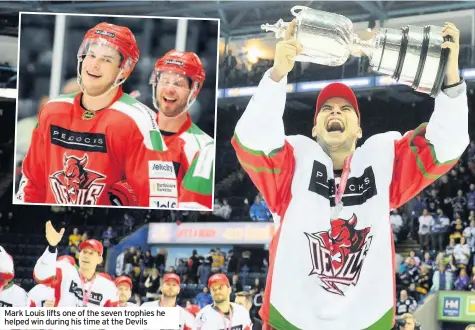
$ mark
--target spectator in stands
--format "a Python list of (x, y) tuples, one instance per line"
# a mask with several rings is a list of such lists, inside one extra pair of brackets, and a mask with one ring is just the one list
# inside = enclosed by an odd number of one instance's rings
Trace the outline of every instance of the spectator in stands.
[(467, 274), (467, 273), (466, 269), (461, 268), (459, 276), (456, 279), (454, 283), (454, 288), (455, 290), (464, 291), (468, 290), (468, 289), (470, 282), (470, 278)]
[(145, 252), (144, 261), (144, 271), (151, 271), (154, 266), (155, 262), (154, 258), (151, 253), (151, 250), (149, 249)]
[(462, 220), (460, 215), (458, 214), (456, 214), (455, 219), (452, 223), (452, 231), (449, 237), (452, 238), (454, 238), (456, 241), (459, 240), (462, 235), (463, 230), (465, 226), (465, 225)]
[[(196, 249), (192, 251), (192, 255), (188, 260), (188, 280), (192, 283), (198, 283), (198, 271), (200, 264), (200, 259)], [(206, 283), (199, 282), (202, 284), (206, 285)]]
[(396, 274), (399, 274), (401, 270), (401, 267), (403, 263), (403, 258), (400, 253), (395, 253), (394, 263), (395, 271)]
[(401, 281), (407, 289), (411, 286), (414, 288), (411, 291), (415, 290), (415, 284), (418, 283), (419, 277), (419, 271), (417, 267), (415, 266), (415, 262), (413, 258), (408, 257), (406, 260), (404, 269), (400, 274), (399, 276)]
[(444, 215), (442, 208), (437, 208), (437, 214), (433, 218), (431, 225), (432, 248), (438, 251), (444, 251), (445, 244), (446, 238), (450, 228), (450, 221), (448, 217)]
[(401, 319), (403, 320), (405, 325), (404, 326), (400, 326), (396, 329), (399, 330), (415, 330), (416, 321), (413, 315), (409, 313), (404, 313), (406, 314), (401, 315)]
[(215, 216), (223, 218), (227, 220), (230, 218), (232, 211), (231, 207), (226, 199), (223, 199), (223, 203), (220, 202), (219, 199), (215, 199), (215, 201), (213, 213)]
[(200, 264), (198, 267), (197, 271), (199, 282), (199, 284), (203, 285), (207, 285), (208, 280), (211, 275), (211, 269), (212, 259), (211, 261), (209, 257), (207, 257), (200, 260)]
[(121, 276), (123, 273), (124, 275), (125, 268), (124, 259), (125, 255), (127, 252), (127, 248), (123, 248), (125, 249), (117, 256), (116, 263), (116, 276)]
[(161, 271), (163, 271), (165, 268), (167, 257), (167, 250), (165, 249), (160, 249), (156, 256), (155, 261), (155, 267)]
[(453, 212), (457, 214), (462, 217), (466, 216), (466, 212), (465, 212), (467, 204), (467, 200), (463, 193), (463, 192), (460, 188), (457, 192), (457, 196), (452, 199), (452, 202)]
[(233, 250), (231, 250), (228, 252), (226, 264), (227, 264), (227, 272), (230, 273), (235, 273), (237, 272), (238, 262), (239, 261)]
[(255, 292), (260, 292), (263, 288), (260, 282), (260, 279), (259, 278), (255, 278), (254, 282), (252, 286), (252, 290)]
[(396, 315), (402, 315), (406, 313), (413, 313), (417, 307), (417, 301), (412, 297), (408, 296), (408, 292), (404, 289), (400, 291), (400, 295), (399, 299), (396, 304)]
[(428, 270), (432, 271), (432, 270), (434, 266), (434, 261), (433, 261), (429, 252), (425, 252), (424, 255), (424, 259), (422, 263), (423, 266), (427, 267)]
[(452, 290), (453, 286), (453, 276), (452, 272), (450, 272), (446, 271), (446, 267), (442, 264), (438, 266), (440, 267), (439, 268), (436, 272), (435, 270), (432, 280), (433, 284), (430, 291), (435, 293), (435, 292), (439, 291), (448, 290)]
[(423, 302), (430, 289), (432, 286), (432, 279), (430, 275), (430, 269), (425, 265), (421, 265), (420, 270), (420, 275), (416, 290), (419, 293), (418, 302), (421, 303)]
[(179, 278), (183, 278), (183, 277), (187, 278), (186, 271), (185, 263), (183, 259), (179, 259), (178, 261), (178, 265), (176, 269), (176, 273), (181, 277)]
[(436, 211), (440, 206), (440, 199), (438, 196), (438, 191), (435, 189), (431, 189), (431, 192), (427, 199), (427, 207), (429, 211), (429, 213), (433, 214), (437, 212)]
[(237, 274), (235, 274), (232, 276), (231, 285), (231, 293), (234, 294), (243, 290), (243, 285)]
[(212, 250), (211, 254), (212, 258), (212, 265), (211, 269), (212, 273), (221, 273), (224, 267), (224, 256), (218, 247), (216, 250)]
[(453, 254), (455, 259), (456, 265), (460, 268), (467, 266), (468, 264), (471, 252), (469, 247), (465, 240), (465, 236), (461, 236), (460, 241), (459, 243), (455, 245), (454, 250), (454, 254)]
[(69, 237), (69, 246), (70, 254), (72, 255), (76, 255), (76, 254), (79, 250), (79, 245), (81, 242), (81, 236), (79, 233), (79, 232), (78, 228), (74, 228), (72, 233)]
[(398, 236), (401, 232), (401, 230), (403, 227), (403, 220), (397, 209), (395, 209), (391, 211), (390, 216), (390, 220), (395, 242), (397, 242), (399, 241)]
[(253, 205), (251, 206), (250, 211), (250, 216), (253, 221), (269, 221), (271, 218), (271, 214), (260, 195), (259, 194), (255, 197), (255, 201)]
[(159, 295), (160, 281), (159, 273), (158, 269), (154, 268), (153, 268), (150, 273), (145, 282), (146, 294), (147, 299), (148, 297), (148, 301), (151, 301), (156, 300)]
[(468, 290), (471, 291), (475, 292), (475, 264), (472, 268), (472, 272), (470, 273), (472, 273), (471, 278), (469, 285)]
[(109, 248), (115, 244), (115, 240), (116, 234), (113, 230), (111, 226), (109, 226), (107, 230), (103, 232), (102, 237), (102, 241), (104, 248), (104, 255), (107, 255), (107, 252), (108, 248)]
[(430, 248), (430, 242), (429, 238), (430, 232), (430, 227), (433, 222), (433, 218), (431, 214), (429, 212), (427, 208), (425, 208), (422, 214), (419, 218), (419, 229), (418, 233), (419, 237), (419, 242), (422, 248), (425, 249)]
[(410, 231), (411, 233), (415, 233), (416, 228), (414, 222), (421, 216), (424, 209), (427, 208), (427, 203), (423, 200), (421, 195), (417, 195), (414, 199), (410, 201), (409, 208), (412, 209), (411, 215), (412, 215), (410, 223)]
[[(466, 240), (472, 254), (475, 256), (475, 220), (471, 220), (470, 222), (470, 226), (464, 229), (463, 234)], [(475, 265), (475, 260), (473, 262)]]
[(262, 321), (252, 315), (251, 310), (253, 304), (252, 303), (252, 297), (250, 293), (244, 291), (240, 291), (235, 294), (235, 298), (234, 302), (246, 308), (250, 313), (250, 317), (253, 323), (253, 325), (252, 330), (258, 330), (262, 329)]
[(449, 243), (445, 250), (445, 255), (448, 257), (452, 255), (453, 255), (455, 247), (455, 240), (454, 238), (450, 238)]
[(130, 276), (132, 272), (133, 268), (134, 259), (135, 251), (135, 247), (130, 247), (128, 251), (125, 253), (124, 258), (124, 262), (125, 266), (124, 273), (125, 275)]
[(200, 308), (201, 309), (205, 306), (213, 303), (213, 300), (210, 293), (209, 292), (208, 288), (205, 286), (202, 292), (198, 293), (196, 297), (195, 298), (196, 303)]
[(467, 207), (468, 211), (475, 211), (475, 184), (473, 183), (471, 183), (469, 187), (469, 190), (466, 196), (467, 202)]
[(416, 255), (416, 251), (415, 250), (411, 250), (409, 253), (409, 257), (413, 260), (415, 266), (418, 267), (419, 267), (419, 266), (421, 262), (420, 258)]

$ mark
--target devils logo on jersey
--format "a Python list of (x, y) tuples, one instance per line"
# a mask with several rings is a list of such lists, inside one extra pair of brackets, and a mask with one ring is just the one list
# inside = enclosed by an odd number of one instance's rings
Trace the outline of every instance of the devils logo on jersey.
[(87, 169), (88, 161), (89, 159), (87, 153), (81, 158), (73, 156), (68, 156), (64, 153), (63, 160), (63, 169), (54, 173), (49, 177), (52, 190), (58, 204), (91, 205), (95, 205), (99, 197), (104, 190), (105, 184), (99, 183), (96, 181), (107, 178), (106, 176), (94, 171)]
[(313, 267), (309, 275), (317, 275), (324, 284), (323, 288), (332, 293), (340, 295), (345, 295), (338, 285), (348, 286), (357, 284), (364, 260), (371, 244), (372, 236), (369, 236), (370, 228), (356, 229), (357, 222), (357, 218), (355, 214), (348, 220), (340, 219), (332, 220), (330, 224), (330, 230), (311, 234), (305, 233), (308, 238)]

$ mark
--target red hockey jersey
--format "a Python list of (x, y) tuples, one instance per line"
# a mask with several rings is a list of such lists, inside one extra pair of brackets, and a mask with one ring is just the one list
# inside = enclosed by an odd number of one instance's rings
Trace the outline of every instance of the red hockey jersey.
[(151, 150), (156, 150), (155, 155), (156, 160), (165, 160), (169, 154), (160, 152), (167, 149), (157, 126), (155, 113), (133, 98), (119, 90), (118, 94), (109, 107), (96, 112), (94, 116), (87, 116), (80, 104), (81, 93), (62, 95), (48, 102), (39, 113), (38, 125), (33, 133), (31, 146), (23, 162), (23, 176), (16, 196), (21, 202), (35, 203), (89, 205), (111, 205), (108, 188), (125, 177), (139, 198), (142, 191), (148, 192), (150, 182), (143, 163), (145, 153)]

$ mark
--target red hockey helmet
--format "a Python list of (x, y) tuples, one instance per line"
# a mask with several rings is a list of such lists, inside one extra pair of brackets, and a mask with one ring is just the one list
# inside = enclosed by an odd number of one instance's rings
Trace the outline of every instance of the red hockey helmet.
[(126, 27), (102, 22), (91, 29), (86, 33), (77, 55), (79, 61), (81, 61), (83, 57), (87, 52), (91, 44), (97, 44), (106, 45), (117, 50), (121, 54), (122, 58), (121, 68), (124, 72), (126, 78), (130, 75), (139, 59), (140, 55), (136, 40), (130, 29)]
[(206, 75), (200, 58), (194, 52), (183, 52), (174, 49), (168, 52), (162, 57), (157, 60), (152, 74), (150, 80), (150, 84), (155, 85), (161, 72), (171, 72), (184, 75), (190, 79), (192, 84), (190, 98), (192, 100), (196, 99), (203, 85)]

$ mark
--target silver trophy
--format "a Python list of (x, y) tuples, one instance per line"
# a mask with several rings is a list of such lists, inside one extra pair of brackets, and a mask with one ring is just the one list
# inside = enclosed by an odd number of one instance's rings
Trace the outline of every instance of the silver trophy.
[[(444, 80), (449, 49), (441, 49), (441, 44), (450, 37), (443, 38), (441, 34), (443, 27), (428, 25), (423, 27), (405, 26), (398, 30), (387, 28), (380, 29), (371, 40), (361, 40), (354, 31), (352, 21), (345, 17), (340, 15), (317, 10), (303, 6), (294, 6), (291, 10), (292, 15), (297, 19), (294, 33), (292, 37), (298, 40), (302, 46), (302, 53), (294, 59), (299, 62), (310, 62), (330, 66), (339, 66), (345, 63), (351, 55), (364, 53), (370, 60), (370, 66), (373, 71), (390, 76), (399, 83), (410, 86), (415, 90), (436, 97), (440, 90)], [(283, 38), (289, 24), (281, 19), (274, 25), (266, 24), (260, 27), (267, 32), (271, 31), (275, 33), (276, 38)]]

